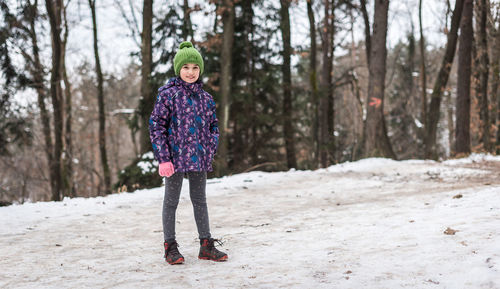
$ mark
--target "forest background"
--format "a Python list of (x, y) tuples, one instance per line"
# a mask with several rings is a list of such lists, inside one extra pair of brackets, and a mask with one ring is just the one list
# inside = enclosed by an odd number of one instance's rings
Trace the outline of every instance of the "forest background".
[(160, 186), (161, 182), (151, 150), (148, 131), (148, 121), (158, 89), (174, 74), (171, 66), (180, 41), (189, 40), (201, 51), (205, 61), (204, 88), (215, 97), (221, 135), (214, 171), (208, 177), (217, 177), (255, 170), (274, 171), (323, 168), (333, 164), (369, 157), (384, 157), (396, 159), (444, 159), (476, 152), (500, 153), (500, 92), (499, 88), (500, 2), (495, 0), (403, 0), (293, 0), (130, 1), (116, 0), (0, 0), (0, 83), (0, 205), (30, 201), (60, 200), (65, 197), (86, 197)]

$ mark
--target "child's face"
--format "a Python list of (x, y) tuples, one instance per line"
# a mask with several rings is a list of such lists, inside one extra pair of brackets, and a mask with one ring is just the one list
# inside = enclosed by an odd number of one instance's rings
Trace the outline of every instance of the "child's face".
[(180, 71), (180, 76), (182, 80), (188, 83), (193, 83), (197, 81), (199, 77), (200, 73), (200, 69), (198, 65), (196, 64), (188, 63), (183, 65)]

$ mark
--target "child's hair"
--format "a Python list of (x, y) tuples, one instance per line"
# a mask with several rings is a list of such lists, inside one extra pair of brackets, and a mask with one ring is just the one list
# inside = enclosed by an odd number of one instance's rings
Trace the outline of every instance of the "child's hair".
[(188, 63), (193, 63), (198, 65), (200, 69), (200, 75), (202, 75), (204, 68), (204, 63), (201, 54), (193, 47), (192, 43), (188, 41), (185, 41), (180, 44), (179, 49), (176, 54), (174, 58), (174, 65), (175, 75), (179, 75), (182, 66)]

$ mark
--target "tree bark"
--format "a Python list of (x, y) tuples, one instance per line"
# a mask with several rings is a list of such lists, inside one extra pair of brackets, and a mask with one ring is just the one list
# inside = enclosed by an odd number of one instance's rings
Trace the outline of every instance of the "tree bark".
[(363, 102), (362, 104), (359, 82), (357, 76), (357, 72), (356, 67), (358, 66), (356, 41), (355, 40), (354, 31), (355, 19), (352, 8), (349, 12), (350, 16), (350, 26), (351, 46), (350, 50), (351, 57), (350, 64), (353, 69), (352, 79), (351, 86), (351, 91), (356, 100), (355, 102), (355, 107), (357, 114), (353, 117), (354, 123), (353, 121), (354, 135), (355, 135), (354, 142), (351, 149), (351, 155), (348, 161), (353, 161), (359, 159), (359, 154), (362, 148), (363, 130)]
[(471, 56), (473, 37), (472, 21), (473, 13), (473, 0), (465, 0), (460, 27), (460, 43), (459, 47), (458, 74), (457, 99), (456, 108), (456, 123), (455, 154), (469, 154), (471, 150), (470, 147), (470, 96), (471, 62)]
[(368, 66), (370, 65), (370, 61), (371, 43), (371, 27), (369, 19), (369, 17), (366, 6), (366, 0), (360, 0), (361, 6), (361, 11), (363, 16), (365, 32), (365, 45), (366, 51), (365, 49), (367, 61)]
[(453, 106), (451, 98), (451, 93), (446, 93), (445, 96), (446, 103), (445, 104), (447, 115), (448, 138), (448, 146), (450, 149), (454, 148), (454, 141), (455, 131), (454, 127), (453, 110)]
[(384, 114), (383, 110), (384, 106), (385, 78), (387, 50), (386, 46), (387, 26), (389, 4), (389, 0), (375, 0), (375, 9), (372, 41), (371, 45), (369, 68), (369, 75), (368, 98), (366, 105), (367, 116), (364, 128), (364, 157), (385, 157), (396, 158), (391, 146), (387, 133)]
[(45, 2), (51, 28), (52, 48), (52, 68), (50, 82), (50, 91), (53, 109), (54, 133), (54, 146), (52, 163), (50, 165), (50, 169), (54, 178), (51, 185), (52, 191), (52, 201), (60, 201), (62, 193), (62, 183), (61, 160), (63, 145), (62, 138), (63, 124), (61, 87), (60, 83), (61, 77), (61, 23), (62, 0), (46, 0)]
[(64, 87), (65, 102), (64, 100), (65, 108), (65, 123), (64, 138), (65, 142), (64, 149), (64, 167), (63, 171), (64, 181), (64, 187), (63, 192), (64, 196), (76, 197), (73, 176), (73, 157), (72, 134), (72, 102), (71, 85), (67, 75), (65, 58), (66, 54), (66, 46), (69, 33), (68, 23), (66, 15), (66, 7), (63, 7), (64, 23), (65, 28), (63, 38), (61, 52), (61, 70), (65, 88)]
[(419, 0), (419, 17), (420, 39), (420, 53), (421, 57), (420, 66), (421, 93), (421, 102), (422, 104), (421, 119), (423, 126), (424, 132), (427, 127), (427, 92), (426, 83), (427, 79), (426, 75), (425, 54), (425, 38), (423, 33), (422, 12), (422, 6), (423, 0)]
[(479, 43), (477, 51), (479, 52), (479, 88), (475, 91), (479, 92), (477, 96), (479, 101), (480, 108), (481, 132), (481, 141), (485, 150), (489, 152), (493, 152), (493, 147), (490, 138), (489, 106), (488, 99), (489, 61), (487, 35), (486, 29), (488, 10), (488, 5), (486, 0), (480, 0), (479, 8), (480, 14), (479, 21), (479, 30), (478, 37)]
[(427, 114), (426, 129), (426, 135), (424, 141), (425, 150), (424, 154), (425, 158), (438, 158), (435, 150), (436, 142), (437, 126), (439, 121), (440, 111), (440, 106), (443, 92), (445, 89), (449, 76), (455, 53), (457, 41), (457, 34), (462, 13), (464, 0), (456, 0), (453, 14), (451, 22), (451, 27), (447, 37), (447, 42), (445, 52), (438, 75), (436, 79), (431, 97), (431, 100)]
[(49, 167), (49, 176), (51, 191), (53, 193), (55, 189), (54, 186), (56, 177), (55, 172), (52, 167), (54, 156), (53, 145), (50, 122), (50, 117), (45, 104), (46, 94), (46, 89), (44, 83), (44, 68), (41, 62), (40, 57), (39, 50), (36, 27), (35, 23), (38, 16), (38, 0), (35, 0), (33, 4), (29, 0), (30, 10), (30, 24), (29, 33), (32, 45), (33, 61), (33, 68), (31, 72), (33, 79), (35, 89), (37, 93), (37, 99), (40, 110), (41, 121), (45, 147), (45, 155), (46, 155)]
[(330, 5), (330, 0), (324, 0), (324, 14), (322, 40), (322, 48), (323, 52), (322, 57), (322, 61), (323, 65), (322, 70), (321, 85), (318, 110), (319, 122), (319, 155), (320, 167), (324, 168), (328, 166), (329, 156), (328, 158), (329, 136), (329, 125), (328, 110), (329, 103), (328, 99), (332, 81), (332, 63), (330, 54), (332, 50), (330, 37), (332, 36), (330, 29), (331, 29), (331, 18), (332, 20)]
[(193, 38), (193, 34), (192, 25), (190, 18), (190, 9), (189, 5), (188, 0), (184, 0), (183, 5), (183, 9), (184, 15), (183, 20), (182, 33), (184, 41), (188, 41), (188, 36), (190, 36), (192, 41)]
[(223, 34), (221, 56), (221, 91), (220, 116), (221, 122), (219, 142), (218, 157), (219, 161), (216, 162), (216, 170), (218, 175), (224, 174), (227, 170), (228, 142), (229, 114), (232, 72), (231, 65), (232, 67), (232, 52), (234, 37), (234, 17), (235, 19), (234, 2), (231, 0), (224, 0), (222, 7)]
[[(327, 110), (328, 132), (328, 144), (327, 148), (328, 156), (328, 165), (336, 163), (335, 156), (335, 116), (335, 104), (334, 100), (335, 88), (335, 81), (330, 80), (330, 86), (329, 84), (327, 92), (328, 102)], [(332, 0), (330, 9), (331, 7), (329, 34), (330, 32), (329, 39), (330, 43), (329, 44), (330, 50), (329, 54), (330, 72), (330, 78), (331, 80), (333, 76), (334, 62), (334, 53), (335, 19), (335, 9), (336, 7), (335, 0)]]
[(152, 38), (153, 0), (144, 0), (143, 5), (143, 30), (141, 36), (142, 41), (141, 44), (141, 98), (139, 104), (139, 112), (141, 121), (140, 132), (140, 153), (143, 154), (152, 150), (149, 133), (149, 119), (154, 103), (154, 97), (152, 93), (152, 89), (150, 80), (152, 71)]
[(283, 79), (283, 113), (282, 117), (283, 123), (286, 154), (287, 164), (289, 169), (298, 167), (297, 166), (294, 141), (293, 120), (292, 93), (291, 88), (291, 51), (290, 28), (289, 10), (290, 0), (280, 0), (281, 5), (280, 16), (281, 28), (283, 43), (283, 63), (282, 67)]
[(497, 21), (498, 25), (496, 29), (494, 29), (494, 24), (492, 25), (493, 29), (491, 30), (496, 30), (494, 35), (495, 35), (494, 43), (492, 51), (492, 72), (491, 96), (494, 103), (496, 100), (496, 113), (494, 112), (493, 116), (496, 117), (496, 121), (495, 121), (497, 129), (496, 136), (496, 154), (500, 156), (500, 91), (498, 88), (500, 84), (500, 50), (497, 48), (500, 47), (500, 21)]
[[(243, 13), (245, 40), (245, 55), (246, 61), (245, 65), (246, 69), (246, 83), (245, 92), (254, 100), (256, 95), (254, 80), (255, 76), (255, 63), (253, 53), (254, 55), (254, 43), (253, 39), (254, 35), (254, 25), (253, 21), (254, 15), (253, 4), (254, 0), (245, 0), (242, 5)], [(257, 141), (256, 124), (251, 120), (246, 130), (247, 147), (245, 149), (245, 153), (250, 156), (250, 163), (254, 165), (258, 164), (258, 152), (256, 144), (248, 146), (248, 144), (255, 144)], [(256, 106), (254, 101), (251, 101), (245, 104), (245, 114), (251, 119), (255, 119)]]
[(104, 101), (103, 80), (103, 74), (101, 68), (98, 45), (97, 28), (96, 9), (95, 4), (95, 0), (89, 0), (89, 4), (91, 11), (92, 15), (93, 31), (94, 49), (95, 61), (95, 66), (97, 78), (97, 96), (98, 100), (99, 120), (99, 145), (102, 169), (103, 169), (104, 185), (104, 194), (111, 194), (111, 179), (109, 166), (107, 157), (106, 142), (106, 133), (105, 126), (106, 128), (105, 107)]
[(318, 102), (317, 70), (316, 62), (317, 56), (316, 31), (315, 22), (315, 17), (314, 12), (312, 7), (313, 3), (313, 0), (307, 0), (307, 7), (309, 23), (310, 33), (310, 55), (309, 64), (309, 79), (311, 91), (311, 100), (313, 114), (312, 115), (313, 120), (312, 123), (312, 142), (314, 149), (312, 149), (312, 158), (314, 162), (314, 166), (317, 167), (319, 160), (319, 148), (318, 129), (319, 125), (318, 110), (319, 105)]

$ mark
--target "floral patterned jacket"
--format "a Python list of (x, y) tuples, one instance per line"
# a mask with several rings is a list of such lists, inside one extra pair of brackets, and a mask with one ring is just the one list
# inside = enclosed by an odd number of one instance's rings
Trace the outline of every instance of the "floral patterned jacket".
[(202, 84), (199, 80), (194, 83), (190, 84), (177, 77), (169, 79), (167, 84), (160, 88), (149, 122), (150, 137), (155, 157), (160, 163), (172, 162), (176, 172), (201, 171), (212, 171), (212, 162), (218, 146), (219, 131), (218, 126), (218, 120), (216, 116), (216, 106), (212, 96), (202, 89)]

